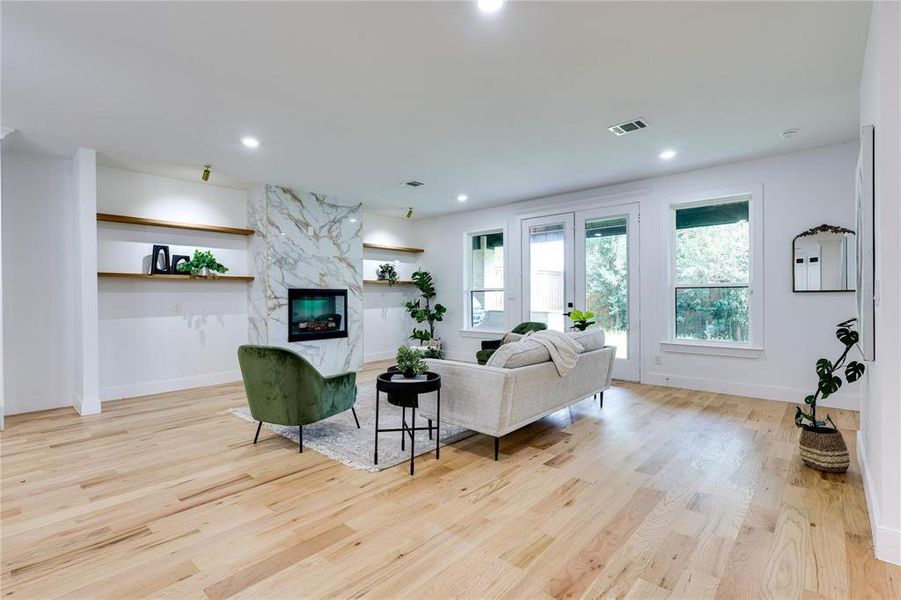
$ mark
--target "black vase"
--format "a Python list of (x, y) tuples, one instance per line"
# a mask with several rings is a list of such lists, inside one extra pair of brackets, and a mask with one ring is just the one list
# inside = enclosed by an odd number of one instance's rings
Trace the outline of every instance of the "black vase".
[(153, 248), (151, 256), (151, 274), (167, 274), (171, 272), (170, 262), (169, 247), (164, 245), (153, 245)]

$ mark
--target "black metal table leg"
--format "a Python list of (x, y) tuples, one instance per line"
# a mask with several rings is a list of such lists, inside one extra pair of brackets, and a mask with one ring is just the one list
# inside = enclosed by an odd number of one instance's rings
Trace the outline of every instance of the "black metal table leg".
[[(414, 449), (415, 443), (415, 420), (416, 410), (415, 405), (412, 409), (412, 414), (411, 421), (412, 425), (410, 447), (411, 445), (410, 460), (410, 476), (414, 475), (414, 471), (415, 453)], [(403, 431), (402, 434), (403, 437)]]
[(436, 416), (436, 433), (435, 437), (436, 441), (436, 460), (440, 458), (440, 392), (440, 387), (437, 391)]
[(375, 423), (374, 457), (374, 464), (377, 465), (378, 463), (378, 446), (379, 424), (379, 404), (380, 394), (377, 389), (376, 400)]
[(401, 446), (402, 452), (405, 448), (405, 433), (406, 425), (405, 421), (406, 417), (406, 407), (402, 407), (402, 424)]
[(432, 419), (428, 419), (428, 434), (429, 440), (433, 439), (432, 436)]

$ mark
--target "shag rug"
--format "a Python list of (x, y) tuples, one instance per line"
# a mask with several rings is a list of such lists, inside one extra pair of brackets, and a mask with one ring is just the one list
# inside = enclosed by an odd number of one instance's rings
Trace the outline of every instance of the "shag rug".
[[(379, 465), (373, 464), (375, 416), (375, 383), (359, 384), (355, 407), (361, 428), (357, 429), (352, 412), (349, 410), (319, 422), (303, 426), (303, 441), (304, 451), (313, 450), (356, 469), (377, 472), (409, 461), (410, 456), (409, 435), (405, 443), (405, 450), (401, 452), (401, 432), (388, 432), (379, 434)], [(400, 428), (402, 409), (387, 403), (387, 394), (382, 394), (379, 406), (379, 428)], [(446, 445), (474, 435), (473, 431), (442, 423), (440, 433), (441, 446)], [(435, 439), (429, 440), (427, 431), (417, 431), (415, 438), (415, 456), (435, 451)], [(298, 427), (264, 423), (263, 428), (293, 441), (296, 447), (298, 440)], [(249, 408), (245, 407), (229, 409), (230, 413), (249, 422), (257, 423), (252, 417)], [(426, 427), (428, 421), (417, 413), (417, 426)], [(248, 438), (252, 439), (255, 428), (248, 428)], [(407, 409), (407, 425), (410, 425), (411, 411)], [(260, 432), (260, 441), (265, 437), (265, 431)]]

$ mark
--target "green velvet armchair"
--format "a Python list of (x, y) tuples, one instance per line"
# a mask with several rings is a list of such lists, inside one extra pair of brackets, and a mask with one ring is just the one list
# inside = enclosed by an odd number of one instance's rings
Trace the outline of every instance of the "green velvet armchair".
[(358, 429), (360, 425), (353, 406), (356, 399), (356, 373), (351, 372), (325, 377), (303, 357), (285, 348), (253, 345), (241, 345), (238, 350), (239, 362), (251, 415), (259, 422), (253, 442), (256, 445), (263, 422), (298, 427), (299, 441), (299, 451), (303, 452), (303, 425), (314, 423), (350, 409)]
[[(481, 342), (481, 349), (475, 354), (479, 365), (484, 365), (495, 351), (503, 344), (503, 339), (499, 340), (486, 340)], [(548, 326), (544, 323), (536, 322), (522, 322), (510, 331), (511, 333), (523, 335), (529, 332), (545, 330)]]

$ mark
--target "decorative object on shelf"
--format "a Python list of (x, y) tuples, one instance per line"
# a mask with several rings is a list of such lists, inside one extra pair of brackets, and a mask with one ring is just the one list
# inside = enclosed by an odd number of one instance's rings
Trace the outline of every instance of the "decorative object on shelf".
[(857, 285), (857, 272), (859, 262), (857, 258), (858, 247), (855, 231), (842, 227), (823, 224), (798, 234), (792, 241), (793, 281), (793, 292), (853, 292)]
[(591, 319), (595, 318), (595, 313), (587, 310), (583, 311), (576, 309), (572, 309), (569, 314), (569, 317), (573, 324), (573, 328), (579, 331), (584, 331), (589, 327), (595, 324), (597, 322)]
[(423, 354), (417, 349), (411, 348), (407, 346), (400, 346), (397, 351), (396, 358), (396, 365), (399, 372), (403, 373), (404, 377), (408, 378), (412, 378), (419, 374), (424, 373), (428, 370), (428, 366), (423, 360)]
[(151, 265), (150, 274), (170, 274), (170, 262), (169, 247), (164, 245), (153, 245), (151, 256)]
[(180, 272), (189, 273), (193, 276), (206, 278), (211, 277), (218, 277), (218, 275), (228, 272), (228, 268), (218, 262), (210, 250), (203, 251), (195, 250), (193, 257), (188, 261), (184, 262), (179, 265)]
[(191, 274), (189, 272), (180, 270), (179, 267), (182, 263), (186, 263), (190, 261), (190, 257), (186, 255), (173, 255), (171, 260), (170, 273), (176, 275), (182, 275), (187, 276)]
[(804, 398), (804, 402), (811, 408), (809, 413), (803, 411), (800, 407), (796, 407), (795, 424), (802, 429), (799, 445), (801, 459), (809, 467), (826, 472), (845, 472), (850, 464), (848, 450), (840, 433), (829, 415), (823, 420), (817, 419), (817, 402), (827, 398), (842, 387), (842, 374), (836, 375), (836, 371), (843, 372), (845, 380), (850, 384), (860, 379), (865, 371), (865, 364), (854, 360), (845, 363), (852, 348), (858, 345), (859, 335), (853, 328), (857, 318), (852, 318), (837, 325), (836, 337), (844, 346), (844, 350), (837, 360), (833, 362), (821, 357), (816, 363), (816, 370), (819, 380), (815, 393)]
[(384, 263), (378, 266), (376, 273), (377, 280), (382, 281), (387, 281), (389, 285), (393, 286), (398, 281), (398, 276), (395, 266), (389, 263)]
[(435, 321), (443, 321), (443, 316), (448, 310), (438, 302), (432, 307), (431, 303), (436, 294), (432, 276), (429, 272), (418, 270), (412, 274), (413, 283), (417, 286), (421, 296), (415, 302), (411, 301), (406, 302), (405, 308), (417, 324), (428, 323), (428, 329), (419, 329), (414, 326), (410, 339), (417, 340), (421, 343), (435, 340)]

